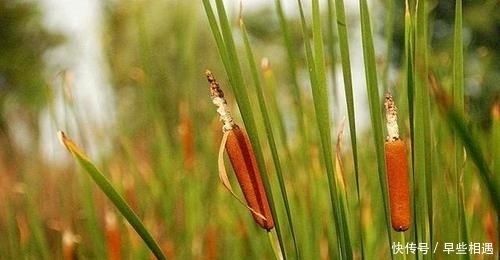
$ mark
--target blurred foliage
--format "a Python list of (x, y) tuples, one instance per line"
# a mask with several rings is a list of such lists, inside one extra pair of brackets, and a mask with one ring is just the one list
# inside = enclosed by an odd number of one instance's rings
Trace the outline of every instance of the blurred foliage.
[(6, 0), (0, 2), (0, 99), (0, 135), (3, 136), (6, 130), (7, 121), (5, 111), (8, 105), (13, 105), (20, 108), (21, 117), (27, 119), (29, 125), (35, 127), (38, 120), (38, 112), (46, 103), (46, 82), (44, 76), (44, 66), (43, 55), (49, 49), (63, 42), (62, 36), (50, 32), (43, 28), (41, 21), (41, 14), (35, 1), (24, 1)]
[[(184, 259), (239, 259), (243, 254), (248, 260), (271, 254), (261, 230), (257, 230), (247, 212), (222, 190), (216, 177), (217, 151), (221, 135), (221, 129), (209, 95), (203, 72), (207, 69), (213, 70), (224, 89), (230, 89), (201, 4), (182, 0), (153, 1), (117, 0), (105, 3), (103, 43), (110, 71), (110, 80), (115, 94), (116, 126), (105, 136), (112, 136), (115, 147), (109, 158), (103, 158), (99, 164), (137, 212), (153, 230), (168, 257)], [(0, 234), (6, 234), (6, 243), (0, 243), (0, 259), (32, 258), (46, 259), (41, 252), (48, 247), (51, 255), (61, 255), (62, 237), (68, 232), (77, 236), (72, 242), (82, 259), (105, 259), (104, 237), (105, 215), (111, 211), (108, 203), (86, 178), (70, 167), (64, 168), (43, 164), (30, 157), (7, 161), (7, 168), (0, 163), (0, 174), (14, 168), (26, 177), (21, 182), (0, 177), (0, 200), (5, 204), (0, 210)], [(29, 113), (27, 119), (34, 128), (38, 127), (38, 111), (46, 104), (45, 81), (43, 75), (43, 53), (62, 39), (41, 28), (39, 11), (31, 2), (0, 1), (0, 138), (4, 138), (5, 106), (14, 103), (20, 112)], [(319, 148), (308, 143), (306, 149), (294, 144), (284, 166), (290, 177), (297, 214), (303, 234), (314, 233), (310, 240), (317, 243), (309, 251), (328, 251), (324, 226), (331, 228), (327, 215), (326, 181), (320, 177)], [(498, 48), (494, 46), (498, 31), (498, 15), (491, 1), (468, 1), (464, 3), (467, 32), (467, 70), (469, 93), (477, 85), (485, 97), (498, 90), (493, 77), (498, 77)], [(245, 21), (257, 59), (269, 55), (279, 91), (290, 84), (282, 33), (277, 21), (275, 11), (271, 9), (244, 10)], [(436, 56), (434, 67), (445, 70), (444, 75), (451, 75), (451, 41), (453, 34), (453, 5), (438, 1), (431, 9), (434, 19), (432, 50)], [(388, 258), (380, 231), (383, 227), (382, 203), (378, 196), (367, 195), (360, 206), (351, 205), (352, 210), (363, 210), (363, 225), (367, 227), (366, 250)], [(360, 150), (360, 172), (368, 173), (360, 188), (368, 194), (380, 192), (373, 173), (375, 148), (367, 135), (360, 137), (363, 146)], [(489, 212), (488, 205), (478, 188), (471, 191), (472, 238), (484, 238), (482, 219), (495, 219), (482, 212)], [(290, 14), (288, 20), (294, 53), (299, 61), (296, 65), (302, 86), (307, 79), (300, 20)], [(122, 250), (131, 259), (148, 259), (133, 233), (120, 219), (123, 242)], [(394, 25), (395, 31), (392, 63), (399, 68), (398, 49), (402, 48), (403, 6), (398, 6)], [(266, 89), (275, 100), (273, 106), (289, 113), (289, 94)], [(449, 187), (441, 188), (441, 183), (451, 183), (446, 179), (437, 181), (437, 207), (448, 205)], [(437, 126), (436, 140), (445, 140), (449, 133)], [(449, 155), (444, 152), (438, 154), (436, 161), (448, 165)], [(312, 118), (312, 101), (302, 111), (307, 119)], [(438, 215), (436, 223), (452, 223), (447, 214)], [(237, 107), (230, 90), (226, 94), (230, 107)], [(232, 8), (231, 22), (237, 28), (236, 8)], [(347, 174), (348, 187), (355, 187), (353, 175)], [(465, 174), (467, 185), (475, 185), (470, 174)], [(345, 173), (352, 172), (347, 155)], [(495, 220), (491, 220), (487, 230), (495, 230)], [(446, 174), (436, 174), (433, 178), (448, 178)], [(357, 17), (347, 23), (354, 28)], [(243, 63), (244, 75), (251, 75)], [(233, 109), (235, 118), (240, 122), (237, 110)], [(294, 131), (283, 129), (283, 136)], [(0, 157), (7, 153), (3, 145)], [(77, 121), (81, 128), (87, 122)], [(483, 90), (490, 85), (490, 93)], [(312, 126), (309, 134), (314, 138)], [(470, 111), (475, 109), (471, 101)], [(445, 144), (442, 151), (449, 149)]]
[[(127, 100), (118, 104), (118, 121), (135, 123), (128, 129), (132, 131), (138, 130), (134, 126), (144, 126), (149, 127), (151, 123), (157, 121), (167, 127), (168, 131), (167, 135), (171, 141), (176, 142), (177, 126), (180, 120), (179, 115), (182, 106), (189, 104), (189, 108), (202, 109), (195, 104), (200, 99), (205, 100), (208, 95), (207, 90), (199, 85), (204, 86), (203, 72), (208, 67), (216, 67), (221, 63), (217, 61), (217, 54), (201, 11), (201, 6), (183, 1), (124, 1), (109, 2), (106, 7), (106, 32), (104, 36), (104, 44), (111, 70), (111, 78), (118, 100)], [(150, 116), (162, 118), (147, 118), (133, 112), (148, 111)], [(142, 105), (145, 110), (132, 108), (128, 105), (136, 107)]]
[[(468, 108), (472, 123), (487, 129), (491, 126), (492, 117), (490, 113), (495, 99), (500, 98), (500, 62), (500, 15), (500, 2), (495, 0), (469, 0), (463, 1), (464, 27), (464, 38), (465, 80), (466, 100), (468, 100)], [(455, 1), (431, 1), (430, 10), (432, 21), (429, 33), (432, 49), (430, 62), (438, 74), (451, 76), (451, 66), (453, 58), (453, 44)], [(404, 37), (404, 25), (403, 21), (404, 11), (404, 2), (396, 0), (396, 12), (393, 26), (394, 26), (392, 62), (400, 67), (402, 60)]]

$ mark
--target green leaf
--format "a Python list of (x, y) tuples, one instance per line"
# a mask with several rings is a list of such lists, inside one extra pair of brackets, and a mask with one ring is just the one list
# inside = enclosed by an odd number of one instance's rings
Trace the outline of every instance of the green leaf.
[(137, 215), (136, 215), (128, 204), (114, 188), (104, 175), (99, 171), (86, 155), (64, 132), (60, 131), (58, 135), (61, 142), (77, 161), (83, 169), (84, 169), (103, 192), (111, 201), (143, 240), (157, 259), (166, 259), (166, 258), (156, 241), (153, 238)]
[(389, 239), (389, 245), (392, 244), (391, 227), (389, 218), (388, 191), (386, 181), (385, 159), (384, 142), (385, 138), (383, 132), (381, 104), (379, 94), (376, 63), (372, 32), (368, 6), (366, 0), (360, 0), (360, 13), (361, 23), (362, 43), (366, 83), (373, 134), (376, 150), (377, 168), (378, 170), (379, 184), (382, 191), (382, 196), (384, 207), (384, 217), (386, 224), (386, 228)]

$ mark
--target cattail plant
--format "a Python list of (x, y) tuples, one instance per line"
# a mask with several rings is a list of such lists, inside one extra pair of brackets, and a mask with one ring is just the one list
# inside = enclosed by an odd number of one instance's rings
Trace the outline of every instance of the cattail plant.
[(388, 135), (385, 144), (385, 153), (386, 167), (389, 190), (389, 197), (392, 227), (395, 231), (402, 232), (408, 230), (410, 223), (410, 206), (409, 187), (408, 162), (405, 142), (399, 137), (399, 131), (397, 121), (397, 109), (391, 94), (387, 92), (384, 105), (386, 112), (387, 127)]
[[(249, 208), (256, 223), (260, 226), (268, 231), (274, 227), (274, 222), (257, 163), (250, 141), (246, 133), (234, 122), (228, 107), (222, 90), (211, 72), (207, 70), (205, 74), (210, 85), (210, 93), (213, 103), (218, 107), (217, 111), (223, 124), (222, 128), (224, 135), (221, 146), (224, 146), (236, 176), (239, 185), (245, 198), (247, 207)], [(226, 174), (219, 174), (226, 188), (234, 194), (231, 189), (226, 177), (222, 176)], [(224, 167), (222, 166), (219, 171)]]

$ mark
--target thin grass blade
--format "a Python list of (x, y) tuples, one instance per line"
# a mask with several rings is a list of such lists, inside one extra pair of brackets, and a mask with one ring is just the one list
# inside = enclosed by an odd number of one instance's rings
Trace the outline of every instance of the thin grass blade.
[[(274, 166), (277, 174), (280, 189), (280, 193), (283, 201), (288, 222), (288, 227), (291, 233), (296, 254), (296, 258), (298, 258), (300, 254), (299, 254), (296, 236), (293, 224), (292, 215), (288, 199), (288, 195), (284, 180), (280, 157), (279, 156), (274, 134), (272, 129), (271, 122), (266, 103), (264, 94), (260, 80), (257, 67), (246, 28), (242, 18), (240, 18), (240, 25), (248, 61), (252, 76), (253, 82), (255, 86), (260, 110), (263, 117), (263, 121), (270, 148)], [(274, 205), (271, 209), (276, 217), (276, 209), (274, 202), (270, 202)], [(279, 241), (283, 239), (279, 230), (277, 233)], [(282, 252), (284, 256), (286, 252)]]
[[(349, 36), (347, 29), (347, 21), (346, 21), (344, 4), (343, 0), (337, 0), (333, 5), (332, 0), (328, 1), (329, 10), (335, 9), (335, 13), (338, 35), (338, 41), (340, 53), (340, 59), (342, 68), (345, 96), (345, 100), (347, 107), (348, 118), (353, 160), (356, 185), (357, 203), (360, 203), (361, 197), (359, 179), (359, 169), (356, 123), (354, 105), (354, 101), (352, 81), (351, 63), (350, 56), (350, 49), (348, 40)], [(364, 255), (364, 249), (363, 242), (364, 238), (363, 231), (361, 224), (360, 215), (357, 219), (358, 225), (358, 232), (360, 235), (361, 259)], [(330, 17), (333, 18), (333, 12)], [(331, 50), (332, 54), (335, 51)], [(336, 69), (332, 69), (333, 72)], [(332, 63), (334, 62), (332, 58)], [(329, 22), (333, 23), (333, 21)]]
[[(454, 44), (453, 53), (454, 60), (453, 61), (453, 103), (460, 113), (464, 113), (464, 59), (463, 54), (464, 48), (463, 41), (462, 18), (462, 1), (456, 1), (455, 12)], [(455, 131), (453, 134), (454, 152), (455, 156), (454, 165), (455, 174), (454, 181), (456, 184), (456, 197), (458, 212), (458, 225), (457, 229), (459, 233), (458, 237), (461, 242), (469, 243), (465, 212), (464, 197), (463, 183), (461, 182), (463, 173), (464, 157), (463, 146)], [(462, 256), (462, 259), (470, 259), (470, 256), (467, 254)]]
[(389, 218), (389, 208), (387, 196), (388, 192), (386, 178), (385, 161), (384, 142), (385, 138), (383, 132), (382, 116), (378, 85), (376, 64), (371, 25), (367, 2), (364, 0), (360, 0), (360, 11), (362, 42), (365, 73), (366, 82), (368, 97), (374, 142), (375, 141), (377, 165), (379, 180), (379, 184), (383, 193), (382, 197), (384, 206), (384, 217), (386, 224), (387, 235), (389, 239), (388, 244), (392, 245), (392, 236), (390, 230), (392, 230)]
[[(428, 91), (426, 77), (428, 69), (428, 63), (427, 52), (428, 48), (427, 33), (428, 22), (425, 1), (417, 1), (413, 21), (415, 38), (414, 51), (415, 63), (413, 68), (414, 72), (414, 100), (413, 105), (414, 119), (413, 132), (414, 136), (413, 145), (414, 166), (413, 170), (414, 190), (414, 224), (416, 235), (416, 243), (423, 243), (432, 244), (432, 221), (432, 192), (430, 180), (431, 168), (430, 154), (432, 153), (431, 148), (429, 109), (429, 95)], [(422, 259), (431, 257), (418, 252), (418, 257)]]
[(487, 189), (490, 198), (497, 214), (500, 214), (500, 184), (497, 180), (488, 166), (488, 163), (478, 142), (475, 140), (474, 136), (467, 127), (463, 114), (450, 102), (450, 98), (442, 88), (433, 75), (429, 75), (429, 84), (432, 90), (433, 96), (447, 120), (449, 127), (455, 131), (466, 149), (468, 154), (478, 169), (479, 171), (479, 176), (483, 184)]
[(322, 158), (325, 166), (328, 179), (328, 183), (333, 212), (334, 221), (336, 229), (338, 248), (341, 257), (347, 259), (351, 259), (353, 255), (346, 214), (348, 209), (344, 203), (343, 193), (339, 191), (339, 187), (335, 177), (331, 144), (331, 133), (329, 109), (328, 93), (326, 85), (326, 76), (323, 41), (321, 22), (318, 1), (312, 1), (312, 15), (313, 23), (312, 27), (313, 37), (313, 48), (310, 47), (307, 26), (301, 1), (298, 2), (306, 52), (307, 62), (309, 71), (313, 100), (320, 138)]
[(157, 259), (166, 259), (166, 258), (158, 244), (153, 238), (137, 215), (136, 215), (128, 204), (114, 188), (104, 175), (100, 172), (83, 151), (68, 137), (61, 131), (58, 134), (61, 142), (72, 155), (80, 165), (89, 175), (92, 179), (99, 187), (103, 192), (111, 201), (143, 240)]
[(295, 110), (295, 114), (298, 125), (299, 141), (304, 147), (307, 142), (306, 127), (306, 123), (303, 115), (304, 107), (302, 101), (302, 96), (298, 81), (297, 74), (298, 65), (297, 56), (297, 50), (293, 49), (294, 45), (291, 38), (289, 26), (285, 17), (284, 11), (280, 0), (275, 0), (276, 11), (279, 21), (281, 32), (283, 36), (284, 44), (286, 49), (289, 78), (291, 82), (291, 92), (293, 100)]

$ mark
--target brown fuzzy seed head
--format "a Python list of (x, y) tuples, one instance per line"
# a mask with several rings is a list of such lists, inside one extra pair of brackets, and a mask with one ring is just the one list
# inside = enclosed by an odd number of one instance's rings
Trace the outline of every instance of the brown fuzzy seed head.
[(392, 227), (398, 232), (406, 231), (410, 225), (410, 205), (409, 186), (408, 165), (405, 141), (400, 140), (390, 141), (385, 143), (386, 166), (389, 191), (389, 195)]
[(236, 127), (229, 131), (227, 141), (225, 147), (229, 158), (237, 178), (240, 187), (242, 191), (248, 206), (266, 218), (264, 219), (252, 211), (252, 215), (257, 224), (268, 231), (274, 227), (274, 222), (259, 170), (253, 150), (248, 137), (239, 127)]
[(210, 70), (206, 70), (205, 74), (208, 82), (209, 82), (210, 86), (210, 94), (212, 98), (217, 97), (224, 98), (224, 94), (215, 78)]

